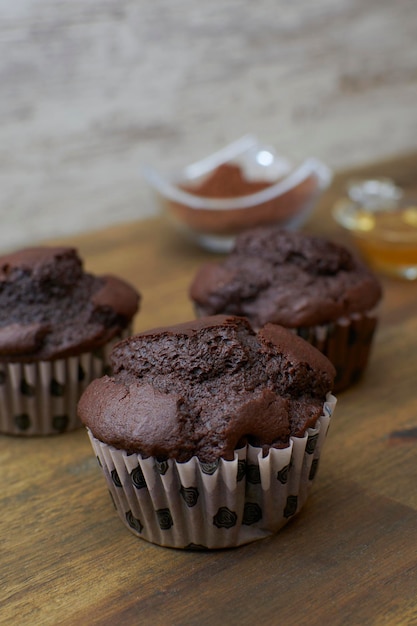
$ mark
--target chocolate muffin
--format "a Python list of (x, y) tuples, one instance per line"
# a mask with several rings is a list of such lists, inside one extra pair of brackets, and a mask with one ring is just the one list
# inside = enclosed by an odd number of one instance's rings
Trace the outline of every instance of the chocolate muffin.
[(36, 247), (25, 249), (0, 257), (0, 432), (19, 435), (52, 434), (80, 426), (75, 407), (82, 391), (93, 377), (100, 376), (108, 367), (108, 354), (113, 344), (129, 333), (132, 320), (138, 309), (140, 297), (133, 287), (113, 276), (94, 276), (83, 271), (83, 264), (75, 249), (66, 247)]
[(367, 267), (346, 248), (327, 239), (271, 227), (254, 229), (239, 236), (232, 251), (223, 261), (204, 264), (196, 274), (190, 288), (190, 296), (195, 305), (197, 315), (233, 314), (247, 317), (254, 328), (258, 329), (268, 322), (285, 326), (304, 338), (328, 356), (337, 369), (334, 391), (341, 391), (357, 381), (367, 366), (371, 346), (377, 323), (376, 308), (382, 296), (380, 283)]
[(86, 426), (120, 516), (129, 529), (149, 541), (172, 547), (230, 547), (266, 536), (276, 531), (301, 509), (311, 485), (335, 400), (331, 394), (335, 370), (329, 360), (307, 342), (280, 326), (268, 324), (257, 335), (245, 318), (219, 315), (142, 333), (123, 340), (115, 346), (110, 357), (113, 374), (93, 381), (79, 399), (79, 416)]

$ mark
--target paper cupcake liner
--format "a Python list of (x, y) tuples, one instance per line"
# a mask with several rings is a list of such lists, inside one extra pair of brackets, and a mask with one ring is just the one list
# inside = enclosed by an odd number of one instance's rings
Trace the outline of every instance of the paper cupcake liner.
[(76, 429), (83, 425), (77, 416), (77, 405), (82, 392), (93, 379), (100, 377), (109, 370), (109, 356), (114, 344), (131, 334), (131, 328), (128, 328), (104, 346), (95, 351), (67, 358), (29, 363), (0, 363), (0, 433), (23, 436), (46, 435), (56, 434)]
[(283, 449), (271, 448), (264, 458), (261, 449), (249, 445), (236, 451), (232, 462), (222, 459), (206, 465), (194, 457), (183, 464), (174, 460), (160, 461), (153, 457), (144, 458), (138, 453), (131, 454), (99, 441), (87, 428), (93, 449), (104, 474), (111, 498), (122, 521), (131, 532), (148, 541), (162, 546), (187, 549), (213, 549), (234, 547), (266, 537), (275, 533), (300, 511), (306, 500), (316, 474), (320, 456), (332, 414), (336, 404), (336, 398), (329, 393), (322, 413), (314, 428), (309, 428), (304, 437), (292, 437), (289, 446)]
[(372, 343), (378, 320), (377, 313), (375, 311), (364, 313), (355, 313), (348, 317), (341, 318), (334, 322), (326, 325), (296, 328), (295, 332), (317, 348), (328, 357), (335, 367), (337, 372), (334, 385), (334, 392), (337, 393), (345, 389), (359, 380), (367, 366), (370, 354)]

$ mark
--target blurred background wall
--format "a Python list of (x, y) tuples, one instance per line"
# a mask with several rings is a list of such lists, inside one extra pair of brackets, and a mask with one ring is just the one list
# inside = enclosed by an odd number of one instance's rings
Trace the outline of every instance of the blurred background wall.
[(417, 149), (417, 0), (156, 0), (0, 0), (0, 249), (12, 248), (48, 238), (98, 228), (112, 223), (145, 217), (154, 212), (150, 195), (139, 169), (145, 161), (164, 168), (176, 168), (201, 157), (250, 131), (297, 161), (314, 154), (336, 169)]

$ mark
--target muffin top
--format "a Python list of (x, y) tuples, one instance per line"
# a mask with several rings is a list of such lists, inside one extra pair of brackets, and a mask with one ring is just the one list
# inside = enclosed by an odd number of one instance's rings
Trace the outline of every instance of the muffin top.
[(287, 329), (269, 323), (257, 335), (245, 318), (219, 315), (200, 319), (176, 326), (154, 329), (123, 340), (116, 345), (111, 356), (113, 375), (94, 380), (81, 397), (78, 408), (81, 419), (98, 439), (117, 448), (160, 458), (173, 458), (182, 462), (196, 455), (202, 462), (212, 462), (220, 457), (231, 459), (235, 450), (247, 443), (264, 448), (288, 446), (290, 435), (301, 436), (322, 414), (326, 395), (332, 388), (335, 371), (329, 360), (316, 349)]
[(97, 277), (84, 272), (82, 263), (75, 249), (67, 247), (35, 247), (25, 249), (0, 257), (0, 360), (29, 362), (70, 356), (98, 348), (126, 327), (138, 309), (140, 297), (134, 288), (118, 278), (109, 275)]
[(350, 314), (364, 312), (373, 308), (380, 300), (382, 293), (379, 281), (363, 264), (344, 247), (326, 239), (307, 235), (297, 232), (288, 232), (276, 227), (261, 227), (243, 233), (237, 237), (232, 252), (221, 262), (210, 262), (201, 266), (190, 287), (190, 295), (200, 315), (229, 314), (246, 316), (257, 330), (269, 321), (290, 328), (324, 324)]

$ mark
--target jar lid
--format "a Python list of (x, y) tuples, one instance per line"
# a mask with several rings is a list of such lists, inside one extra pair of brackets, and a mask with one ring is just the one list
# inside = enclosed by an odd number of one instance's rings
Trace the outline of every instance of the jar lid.
[(357, 204), (363, 209), (372, 212), (394, 210), (398, 208), (398, 204), (403, 195), (402, 189), (395, 185), (394, 181), (388, 178), (373, 178), (375, 179), (353, 180), (349, 181), (347, 185), (347, 194), (352, 201)]

